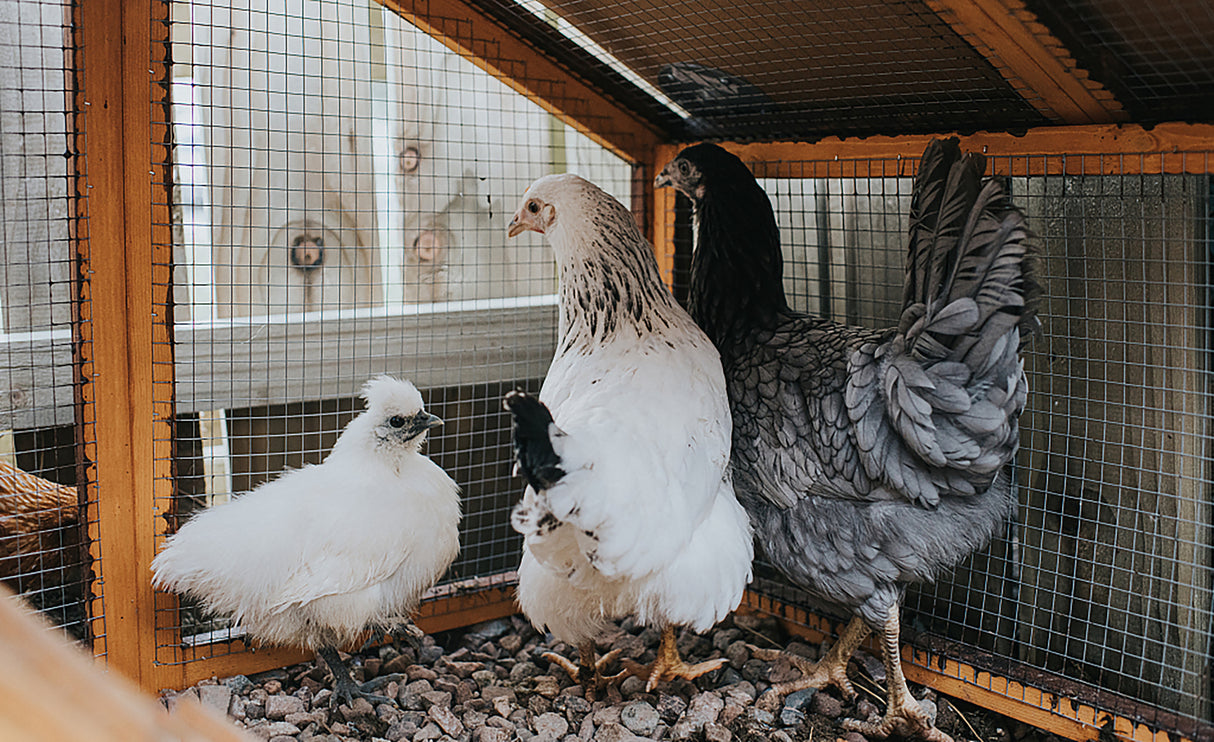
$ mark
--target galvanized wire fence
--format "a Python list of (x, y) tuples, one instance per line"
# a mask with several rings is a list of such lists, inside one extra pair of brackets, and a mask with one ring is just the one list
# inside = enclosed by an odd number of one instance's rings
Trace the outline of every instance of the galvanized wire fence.
[[(1003, 178), (1036, 236), (1044, 295), (1040, 312), (1044, 331), (1025, 353), (1030, 379), (1029, 406), (1021, 420), (1021, 448), (1016, 465), (1020, 516), (1001, 538), (935, 584), (915, 586), (907, 593), (904, 636), (960, 661), (1183, 734), (1207, 738), (1213, 729), (1208, 658), (1214, 618), (1214, 561), (1211, 550), (1210, 387), (1211, 177), (1205, 174), (1150, 174), (1150, 172), (1210, 173), (1211, 153), (1195, 151), (1164, 159), (1138, 155), (993, 157), (989, 168)], [(796, 308), (871, 328), (895, 325), (900, 308), (911, 175), (906, 162), (751, 162), (757, 171), (797, 171), (800, 177), (761, 179), (778, 213), (785, 255), (785, 287)], [(815, 607), (769, 569), (756, 587), (786, 602)], [(865, 177), (826, 177), (848, 169)]]
[[(74, 307), (78, 291), (75, 211), (73, 102), (74, 81), (71, 39), (71, 3), (47, 1), (27, 3), (0, 2), (0, 185), (0, 228), (2, 232), (0, 270), (0, 579), (74, 639), (87, 640), (101, 625), (101, 611), (93, 612), (98, 622), (90, 628), (91, 562), (87, 547), (90, 512), (83, 491), (85, 469), (79, 452), (92, 433), (77, 426), (74, 345), (80, 338)], [(104, 653), (103, 635), (98, 637), (96, 651)]]
[[(554, 260), (536, 234), (507, 240), (506, 226), (530, 180), (552, 171), (579, 171), (628, 203), (632, 193), (632, 168), (469, 62), (370, 0), (312, 1), (285, 6), (264, 1), (242, 10), (204, 1), (174, 3), (168, 87), (174, 163), (174, 386), (161, 392), (175, 403), (172, 497), (157, 505), (172, 527), (193, 511), (222, 502), (290, 468), (321, 461), (347, 422), (363, 408), (356, 394), (367, 379), (382, 372), (413, 380), (444, 425), (430, 436), (427, 452), (463, 487), (462, 551), (446, 582), (498, 577), (514, 569), (521, 549), (507, 517), (521, 490), (511, 475), (508, 421), (499, 400), (516, 385), (536, 392), (553, 353), (556, 320)], [(237, 646), (214, 642), (234, 636), (224, 622), (166, 605), (158, 623), (158, 662), (193, 661)], [(180, 655), (179, 640), (194, 648)]]

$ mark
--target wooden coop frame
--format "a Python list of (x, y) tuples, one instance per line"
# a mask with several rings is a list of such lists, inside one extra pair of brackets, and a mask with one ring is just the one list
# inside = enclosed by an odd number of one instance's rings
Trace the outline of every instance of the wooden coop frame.
[[(169, 195), (153, 184), (170, 182), (165, 169), (169, 134), (153, 111), (167, 104), (156, 84), (166, 63), (151, 52), (168, 34), (167, 4), (154, 0), (90, 0), (75, 5), (75, 67), (83, 83), (77, 95), (77, 241), (82, 272), (77, 370), (78, 406), (92, 435), (82, 451), (90, 500), (99, 503), (88, 534), (103, 595), (95, 595), (95, 654), (146, 689), (179, 688), (208, 677), (255, 672), (301, 661), (302, 654), (291, 650), (258, 650), (169, 665), (156, 663), (157, 608), (174, 598), (151, 590), (149, 566), (155, 551), (154, 535), (165, 530), (154, 503), (171, 494), (172, 404), (156, 400), (153, 390), (173, 389), (173, 327), (162, 309), (171, 304)], [(1060, 173), (1214, 174), (1214, 162), (1177, 153), (1214, 150), (1214, 126), (1202, 124), (1122, 125), (1123, 112), (1109, 93), (1090, 80), (1016, 1), (930, 0), (928, 5), (995, 63), (1001, 75), (1055, 125), (1020, 133), (982, 132), (961, 135), (962, 147), (1026, 163), (1027, 174), (1048, 166), (1065, 168)], [(652, 175), (683, 146), (663, 141), (659, 128), (567, 71), (553, 57), (520, 38), (474, 3), (461, 0), (380, 0), (383, 4), (637, 168), (632, 208), (655, 244), (665, 276), (674, 270), (674, 193), (652, 189)], [(910, 679), (1075, 740), (1091, 739), (1107, 727), (1119, 738), (1138, 740), (1170, 739), (1168, 733), (1125, 715), (908, 645), (903, 651)], [(730, 149), (748, 161), (772, 163), (766, 177), (803, 177), (790, 162), (838, 160), (836, 177), (862, 177), (863, 160), (901, 157), (910, 172), (930, 135), (794, 142), (728, 144)], [(472, 592), (452, 591), (426, 604), (419, 625), (427, 631), (444, 630), (510, 614), (516, 611), (508, 581)], [(828, 621), (750, 593), (742, 608), (783, 617), (792, 631), (818, 640), (831, 632)], [(1119, 162), (1108, 156), (1120, 152), (1136, 155)], [(1033, 156), (1067, 153), (1066, 160)]]

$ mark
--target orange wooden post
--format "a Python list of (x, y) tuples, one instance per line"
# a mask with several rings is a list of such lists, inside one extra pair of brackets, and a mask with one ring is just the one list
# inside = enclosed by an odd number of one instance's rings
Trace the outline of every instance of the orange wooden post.
[[(673, 288), (675, 247), (674, 243), (675, 225), (675, 192), (671, 187), (654, 189), (651, 182), (650, 187), (652, 194), (652, 215), (653, 233), (652, 238), (656, 253), (662, 278), (669, 288)], [(652, 173), (655, 177), (668, 162), (675, 157), (681, 149), (680, 145), (663, 144), (655, 146)]]
[(170, 250), (168, 237), (153, 239), (153, 191), (150, 77), (151, 67), (151, 0), (95, 0), (79, 5), (79, 48), (77, 59), (85, 147), (78, 171), (82, 186), (80, 249), (86, 261), (85, 347), (81, 351), (87, 372), (83, 383), (84, 423), (93, 432), (85, 453), (90, 465), (90, 498), (98, 503), (92, 549), (103, 598), (104, 622), (95, 622), (109, 665), (148, 688), (155, 643), (153, 600), (148, 568), (153, 552), (153, 494), (157, 458), (154, 440), (169, 441), (166, 430), (155, 430), (153, 404), (155, 354), (172, 351), (166, 344), (156, 350), (153, 340), (165, 337), (166, 327), (154, 333), (154, 324), (167, 322), (155, 294), (167, 291), (168, 281), (153, 281), (154, 243)]

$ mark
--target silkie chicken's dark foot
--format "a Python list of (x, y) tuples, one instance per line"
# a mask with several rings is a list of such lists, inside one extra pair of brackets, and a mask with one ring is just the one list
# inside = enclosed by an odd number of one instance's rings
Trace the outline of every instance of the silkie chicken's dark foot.
[(764, 695), (772, 698), (764, 703), (764, 707), (774, 705), (788, 694), (808, 688), (821, 689), (831, 685), (838, 687), (848, 701), (856, 696), (856, 692), (847, 675), (847, 669), (850, 658), (869, 633), (869, 627), (858, 617), (852, 619), (825, 657), (816, 662), (776, 649), (768, 649), (747, 645), (753, 657), (770, 662), (782, 656), (801, 672), (801, 677), (772, 685)]
[(888, 689), (888, 704), (885, 716), (878, 720), (861, 721), (853, 719), (843, 720), (843, 728), (858, 732), (866, 737), (874, 739), (884, 739), (892, 734), (934, 742), (953, 742), (951, 737), (937, 728), (919, 703), (911, 694), (902, 670), (899, 648), (899, 611), (896, 605), (887, 618), (881, 634), (882, 653), (886, 669)]
[(399, 653), (401, 649), (400, 643), (404, 642), (416, 651), (421, 651), (421, 642), (426, 634), (417, 626), (409, 616), (394, 618), (388, 630), (375, 629), (360, 648), (359, 653), (364, 652), (385, 638), (391, 638), (395, 648)]
[(346, 664), (342, 659), (335, 648), (327, 646), (318, 649), (317, 654), (328, 666), (334, 679), (333, 694), (330, 699), (330, 708), (334, 709), (343, 704), (348, 706), (352, 704), (355, 698), (364, 698), (374, 706), (383, 703), (393, 703), (394, 699), (368, 692), (373, 688), (367, 688), (368, 684), (361, 686), (354, 681)]
[(662, 637), (657, 656), (652, 664), (646, 666), (629, 659), (621, 660), (626, 670), (620, 675), (632, 675), (646, 680), (646, 692), (652, 691), (659, 682), (680, 678), (692, 680), (728, 664), (728, 660), (724, 658), (715, 659), (691, 665), (686, 664), (679, 655), (673, 627), (665, 627), (662, 631)]
[(544, 659), (560, 667), (576, 682), (582, 685), (587, 701), (593, 701), (597, 692), (623, 679), (624, 673), (609, 676), (603, 675), (603, 669), (616, 659), (623, 649), (612, 650), (596, 660), (595, 646), (593, 641), (586, 641), (579, 646), (579, 662), (575, 664), (561, 655), (551, 652), (547, 652), (541, 655)]

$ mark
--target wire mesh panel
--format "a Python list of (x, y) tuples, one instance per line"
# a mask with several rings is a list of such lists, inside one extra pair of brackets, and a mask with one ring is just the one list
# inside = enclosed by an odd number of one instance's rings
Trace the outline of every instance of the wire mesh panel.
[(76, 381), (73, 368), (75, 301), (77, 293), (73, 171), (71, 3), (40, 0), (0, 3), (0, 228), (2, 232), (0, 270), (0, 579), (74, 638), (89, 639), (90, 564), (86, 541), (88, 512), (81, 496), (84, 469), (77, 448), (91, 434), (77, 426)]
[[(157, 504), (168, 532), (196, 510), (226, 501), (289, 468), (322, 461), (347, 422), (363, 409), (357, 393), (368, 378), (383, 373), (411, 380), (422, 390), (428, 410), (446, 422), (429, 438), (428, 453), (463, 489), (462, 551), (444, 582), (508, 580), (521, 552), (507, 515), (522, 488), (511, 476), (508, 421), (499, 400), (516, 385), (536, 391), (551, 359), (556, 333), (555, 269), (550, 250), (535, 235), (506, 239), (506, 226), (530, 180), (550, 172), (578, 171), (628, 204), (633, 190), (632, 167), (377, 3), (366, 0), (263, 0), (241, 9), (203, 0), (172, 5), (169, 125), (173, 143), (173, 329), (175, 385), (159, 394), (174, 403), (173, 496)], [(158, 662), (207, 657), (232, 645), (207, 643), (237, 635), (240, 630), (191, 610), (165, 605), (159, 618)], [(178, 634), (194, 651), (177, 653)]]
[[(1211, 550), (1210, 385), (1211, 178), (1204, 174), (1148, 174), (1152, 172), (1207, 173), (1214, 159), (1204, 152), (1157, 155), (995, 157), (988, 168), (1004, 180), (1035, 234), (1044, 296), (1040, 311), (1044, 331), (1025, 352), (1031, 390), (1015, 469), (1020, 505), (1018, 517), (1003, 536), (934, 584), (916, 585), (906, 594), (905, 636), (947, 655), (1170, 731), (1205, 739), (1214, 731), (1208, 662), (1214, 615), (1214, 555)], [(785, 287), (795, 308), (867, 327), (892, 327), (900, 312), (913, 165), (910, 160), (816, 161), (748, 162), (761, 178), (778, 216), (785, 257)], [(807, 597), (766, 567), (757, 587), (768, 594), (813, 608)]]

